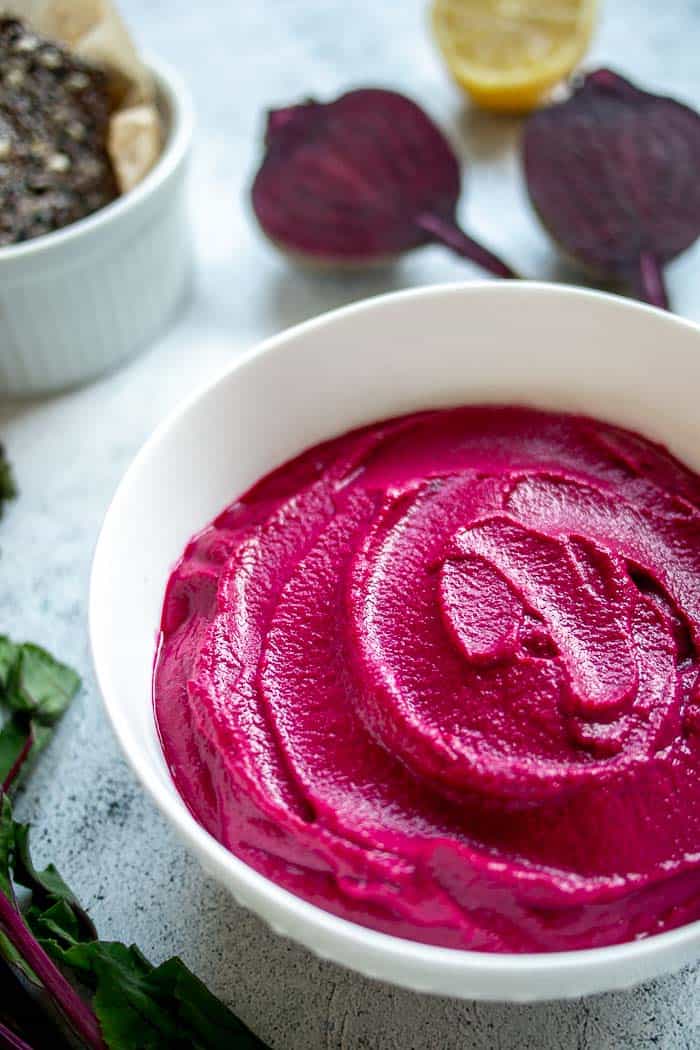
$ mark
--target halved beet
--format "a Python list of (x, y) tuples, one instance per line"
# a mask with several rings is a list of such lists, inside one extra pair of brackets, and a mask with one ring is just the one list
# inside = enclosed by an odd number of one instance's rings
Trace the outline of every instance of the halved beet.
[(599, 275), (624, 282), (641, 298), (659, 307), (669, 307), (662, 267), (690, 246), (700, 235), (700, 114), (674, 100), (644, 92), (611, 70), (601, 69), (586, 76), (568, 100), (535, 112), (527, 121), (524, 134), (524, 168), (530, 197), (546, 228), (563, 249)]
[(469, 237), (456, 224), (456, 209), (461, 187), (459, 162), (441, 131), (415, 103), (398, 93), (380, 89), (360, 89), (347, 93), (328, 105), (313, 100), (268, 113), (265, 156), (252, 186), (253, 209), (264, 232), (281, 249), (320, 265), (360, 265), (379, 261), (436, 240), (500, 277), (515, 277), (510, 267)]

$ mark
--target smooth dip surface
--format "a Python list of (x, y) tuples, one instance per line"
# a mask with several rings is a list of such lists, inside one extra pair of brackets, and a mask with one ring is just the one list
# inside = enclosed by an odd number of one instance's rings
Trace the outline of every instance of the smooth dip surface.
[(415, 940), (479, 950), (518, 952), (592, 947), (649, 935), (700, 917), (700, 658), (700, 479), (662, 448), (635, 434), (591, 419), (519, 408), (487, 406), (425, 412), (370, 426), (313, 448), (264, 478), (189, 543), (167, 586), (154, 682), (156, 713), (166, 758), (178, 789), (195, 816), (215, 837), (268, 878), (327, 910), (365, 925)]

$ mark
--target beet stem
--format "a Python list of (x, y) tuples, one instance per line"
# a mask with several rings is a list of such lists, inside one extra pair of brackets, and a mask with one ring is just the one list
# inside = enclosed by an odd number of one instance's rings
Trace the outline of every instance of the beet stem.
[(6, 1047), (12, 1050), (34, 1050), (29, 1044), (0, 1022), (0, 1047)]
[(18, 913), (5, 895), (0, 890), (0, 927), (31, 969), (37, 976), (56, 1005), (61, 1011), (75, 1031), (91, 1050), (104, 1050), (104, 1043), (97, 1020), (91, 1009), (77, 993), (33, 936)]
[(663, 271), (656, 257), (651, 252), (642, 252), (639, 258), (638, 265), (631, 278), (632, 287), (636, 295), (642, 300), (662, 309), (671, 309), (665, 283)]
[(14, 781), (19, 774), (24, 764), (28, 757), (34, 742), (33, 732), (30, 730), (20, 753), (13, 764), (0, 788), (0, 798), (3, 792), (8, 793)]
[(494, 254), (467, 235), (453, 220), (448, 220), (436, 215), (426, 213), (418, 216), (416, 221), (418, 226), (435, 240), (444, 245), (457, 254), (472, 261), (487, 271), (498, 277), (510, 279), (519, 277), (514, 271)]

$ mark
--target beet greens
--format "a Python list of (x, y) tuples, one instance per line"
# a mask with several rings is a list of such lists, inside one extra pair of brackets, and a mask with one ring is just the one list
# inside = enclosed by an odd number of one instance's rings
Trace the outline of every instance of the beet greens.
[[(46, 1010), (52, 1024), (52, 1046), (79, 1044), (92, 1050), (215, 1050), (265, 1050), (265, 1045), (187, 969), (178, 957), (154, 967), (135, 946), (99, 941), (94, 926), (53, 865), (40, 872), (34, 868), (28, 849), (28, 827), (14, 822), (9, 801), (5, 794), (0, 811), (0, 959), (5, 965), (7, 991), (12, 980), (15, 1019), (6, 1017), (11, 1007), (3, 1005), (5, 1017), (0, 1016), (0, 1046), (33, 1047), (18, 1020), (27, 1001)], [(29, 904), (21, 911), (15, 893), (15, 885), (31, 892)], [(2, 993), (3, 1004), (10, 1002), (9, 994)]]
[(0, 444), (0, 516), (1, 518), (5, 502), (16, 496), (16, 488), (11, 468), (9, 462), (6, 457), (2, 444)]
[[(80, 676), (45, 650), (28, 643), (19, 645), (0, 635), (0, 1046), (20, 1050), (75, 1050), (76, 1046), (93, 1050), (247, 1050), (266, 1050), (265, 1045), (175, 957), (154, 967), (135, 946), (100, 941), (92, 921), (52, 864), (40, 871), (34, 866), (29, 849), (29, 827), (13, 820), (10, 792), (14, 790), (80, 687)], [(0, 448), (0, 504), (15, 493), (9, 466)]]

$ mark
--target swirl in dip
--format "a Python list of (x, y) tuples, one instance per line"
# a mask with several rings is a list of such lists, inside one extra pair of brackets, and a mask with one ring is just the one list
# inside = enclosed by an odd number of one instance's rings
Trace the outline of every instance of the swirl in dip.
[(649, 935), (700, 917), (700, 706), (698, 694), (700, 623), (700, 479), (662, 448), (637, 435), (591, 419), (511, 407), (470, 407), (416, 414), (364, 428), (311, 449), (263, 479), (190, 542), (168, 583), (154, 683), (157, 721), (174, 782), (196, 818), (220, 841), (265, 876), (329, 911), (373, 928), (420, 941), (478, 950), (519, 952), (594, 947)]

